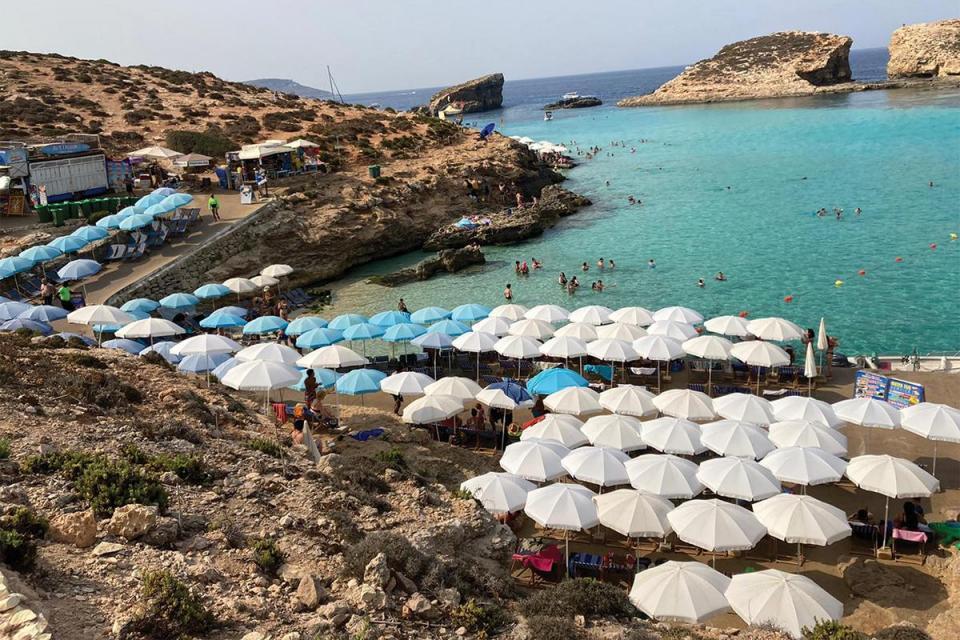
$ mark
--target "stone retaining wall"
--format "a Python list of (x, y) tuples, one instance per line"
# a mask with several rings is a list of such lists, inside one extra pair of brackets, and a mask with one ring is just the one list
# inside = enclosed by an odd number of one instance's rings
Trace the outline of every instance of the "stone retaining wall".
[(262, 231), (261, 226), (266, 222), (270, 214), (281, 207), (280, 201), (271, 201), (245, 219), (226, 228), (203, 242), (203, 244), (184, 254), (135, 283), (128, 286), (111, 295), (106, 304), (118, 306), (131, 299), (144, 297), (156, 300), (176, 291), (192, 291), (209, 280), (207, 273), (230, 257), (249, 249), (254, 246)]

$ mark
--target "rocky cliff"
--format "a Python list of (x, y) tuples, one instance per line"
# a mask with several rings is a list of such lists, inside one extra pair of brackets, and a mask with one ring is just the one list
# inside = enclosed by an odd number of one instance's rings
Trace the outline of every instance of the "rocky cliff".
[(452, 104), (462, 109), (464, 113), (470, 113), (486, 111), (499, 108), (502, 104), (502, 92), (504, 77), (502, 73), (495, 73), (444, 89), (432, 96), (427, 108), (430, 114), (435, 115), (446, 106)]
[(851, 75), (848, 57), (852, 39), (846, 36), (808, 32), (781, 32), (738, 42), (725, 46), (712, 58), (698, 62), (651, 94), (626, 99), (619, 102), (618, 106), (634, 106), (707, 102), (808, 95), (815, 93), (821, 88), (849, 82)]
[(902, 26), (893, 33), (889, 47), (890, 56), (887, 68), (888, 76), (892, 78), (915, 77), (939, 77), (960, 75), (960, 18), (934, 22)]

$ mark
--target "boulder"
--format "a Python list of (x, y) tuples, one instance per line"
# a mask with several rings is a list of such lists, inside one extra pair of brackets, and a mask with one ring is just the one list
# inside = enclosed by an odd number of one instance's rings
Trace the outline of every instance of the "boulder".
[(587, 108), (602, 105), (602, 100), (594, 96), (580, 96), (573, 98), (564, 98), (553, 103), (548, 104), (543, 107), (544, 110), (573, 109), (582, 108)]
[(422, 261), (412, 268), (404, 269), (385, 275), (370, 277), (369, 282), (386, 286), (397, 286), (408, 282), (428, 280), (439, 272), (455, 273), (470, 266), (485, 263), (485, 257), (479, 247), (473, 246), (467, 246), (458, 248), (440, 250), (436, 257), (427, 259)]
[(502, 107), (502, 91), (505, 77), (500, 73), (495, 73), (478, 78), (441, 90), (432, 96), (427, 109), (431, 115), (436, 115), (449, 105), (461, 109), (463, 113), (470, 113), (486, 111)]
[(91, 509), (86, 511), (58, 515), (50, 521), (48, 536), (52, 541), (75, 545), (80, 548), (84, 548), (92, 546), (96, 540), (97, 530), (97, 523)]
[(385, 588), (390, 580), (390, 572), (385, 554), (381, 552), (376, 555), (367, 565), (364, 572), (364, 583), (379, 588)]
[(960, 19), (949, 19), (927, 23), (906, 25), (898, 29), (892, 34), (889, 46), (889, 60), (887, 66), (887, 73), (890, 78), (923, 77), (939, 77), (960, 75)]
[(650, 94), (621, 100), (617, 106), (635, 106), (707, 102), (810, 95), (822, 88), (852, 81), (848, 55), (853, 40), (847, 36), (813, 32), (790, 31), (752, 38), (724, 46), (715, 56), (690, 66), (678, 76)]
[(429, 619), (434, 618), (441, 614), (432, 604), (429, 598), (418, 592), (409, 597), (403, 606), (402, 615), (407, 618), (418, 618)]
[(301, 578), (296, 591), (296, 598), (303, 606), (309, 610), (316, 609), (320, 602), (326, 596), (324, 588), (314, 576), (305, 576)]
[(146, 544), (156, 547), (166, 548), (172, 546), (177, 539), (179, 534), (179, 526), (178, 522), (175, 518), (167, 517), (159, 517), (156, 522), (155, 526), (152, 527), (142, 536), (141, 541)]
[(158, 511), (156, 506), (148, 506), (137, 504), (129, 504), (115, 509), (110, 520), (107, 524), (107, 531), (115, 535), (131, 540), (141, 537), (157, 524)]
[(359, 597), (359, 604), (364, 610), (371, 611), (376, 611), (385, 608), (387, 603), (387, 595), (381, 588), (366, 584), (360, 586)]

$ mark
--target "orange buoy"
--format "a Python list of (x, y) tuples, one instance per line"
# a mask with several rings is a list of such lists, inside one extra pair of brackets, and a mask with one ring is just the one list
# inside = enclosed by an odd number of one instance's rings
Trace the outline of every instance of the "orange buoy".
[(895, 258), (895, 262), (899, 263), (903, 262), (903, 258), (898, 256), (898, 257)]
[(784, 302), (788, 303), (792, 302), (794, 298), (793, 295), (788, 295), (783, 298)]
[(862, 269), (858, 271), (858, 275), (863, 276), (867, 275), (866, 274), (866, 271)]

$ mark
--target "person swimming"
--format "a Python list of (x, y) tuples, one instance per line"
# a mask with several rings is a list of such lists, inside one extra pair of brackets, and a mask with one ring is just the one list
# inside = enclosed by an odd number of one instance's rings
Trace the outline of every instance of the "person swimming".
[(515, 273), (520, 275), (521, 271), (521, 266), (520, 261), (515, 261)]
[(513, 294), (511, 284), (507, 283), (503, 293), (505, 300), (510, 301), (513, 299)]
[(584, 272), (585, 272), (589, 271), (589, 267), (587, 263), (588, 262), (583, 262), (581, 266), (581, 270)]
[(651, 258), (651, 259), (648, 260), (648, 267), (652, 269), (656, 268), (656, 264), (655, 260)]
[(855, 213), (857, 217), (861, 216), (862, 212), (862, 210), (859, 206), (855, 209)]
[(705, 282), (703, 278), (699, 278), (697, 282), (697, 286), (700, 288), (704, 288), (705, 286)]
[(611, 269), (611, 270), (615, 268), (615, 263), (613, 259), (610, 259), (608, 263), (608, 268)]
[(600, 257), (597, 263), (597, 267), (601, 270), (605, 268), (604, 258)]
[(725, 275), (722, 271), (718, 271), (715, 277), (716, 282), (717, 281), (726, 281), (727, 279)]
[(558, 283), (562, 286), (565, 286), (567, 283), (567, 278), (564, 272), (560, 272), (558, 279)]
[(604, 290), (605, 286), (602, 280), (598, 280), (595, 284), (594, 286), (594, 290), (598, 292), (602, 292)]
[(531, 262), (534, 269), (541, 269), (543, 265), (542, 264), (542, 263), (535, 258), (531, 258)]

